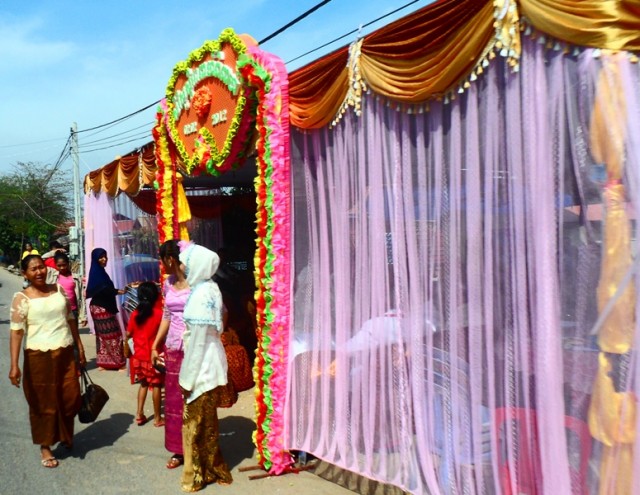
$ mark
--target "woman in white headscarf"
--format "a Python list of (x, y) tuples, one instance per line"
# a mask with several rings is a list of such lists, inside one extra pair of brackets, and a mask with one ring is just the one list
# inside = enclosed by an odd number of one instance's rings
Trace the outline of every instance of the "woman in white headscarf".
[(231, 473), (221, 454), (218, 442), (219, 435), (217, 409), (218, 403), (227, 383), (227, 362), (225, 352), (220, 336), (223, 330), (222, 317), (223, 305), (220, 290), (212, 278), (218, 268), (219, 258), (215, 252), (198, 245), (181, 241), (180, 261), (185, 267), (185, 273), (191, 292), (184, 309), (183, 316), (186, 326), (183, 336), (184, 356), (179, 375), (179, 383), (185, 399), (183, 426), (184, 465), (181, 483), (182, 491), (195, 492), (211, 483), (228, 484), (232, 482)]

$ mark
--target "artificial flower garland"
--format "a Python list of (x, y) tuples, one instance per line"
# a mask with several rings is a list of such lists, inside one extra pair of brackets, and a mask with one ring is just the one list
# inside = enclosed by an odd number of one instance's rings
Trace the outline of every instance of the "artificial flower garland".
[(256, 429), (254, 436), (260, 463), (272, 474), (282, 474), (292, 465), (291, 455), (285, 450), (284, 443), (285, 407), (288, 363), (288, 346), (290, 319), (291, 228), (288, 88), (287, 72), (280, 59), (255, 47), (249, 47), (249, 55), (239, 57), (238, 66), (248, 85), (256, 88), (259, 104), (257, 111), (258, 140), (256, 144), (258, 173), (255, 180), (257, 203), (256, 221), (257, 243), (255, 257), (256, 299), (258, 331), (258, 351), (254, 369), (254, 377), (256, 381)]
[(162, 99), (156, 115), (157, 123), (152, 132), (156, 143), (156, 160), (157, 164), (156, 181), (156, 205), (159, 239), (160, 244), (170, 239), (178, 239), (185, 236), (180, 234), (186, 233), (186, 227), (180, 224), (178, 205), (178, 193), (177, 164), (175, 152), (170, 144), (167, 134), (166, 121), (167, 109), (166, 100)]
[[(245, 93), (250, 102), (243, 108), (258, 118), (249, 117), (236, 121), (237, 135), (230, 149), (232, 155), (239, 157), (246, 147), (254, 122), (257, 122), (257, 175), (255, 182), (257, 203), (256, 222), (257, 242), (254, 262), (256, 285), (256, 312), (258, 345), (254, 367), (256, 403), (256, 430), (253, 436), (259, 463), (272, 474), (282, 474), (292, 466), (292, 457), (284, 448), (285, 405), (287, 381), (288, 343), (290, 319), (291, 228), (288, 90), (287, 72), (281, 60), (255, 47), (251, 47), (248, 54), (239, 55), (237, 67), (245, 81)], [(177, 237), (179, 232), (178, 215), (173, 211), (177, 203), (176, 169), (178, 157), (185, 157), (177, 141), (167, 139), (171, 134), (171, 104), (163, 100), (163, 107), (158, 113), (158, 123), (154, 131), (158, 164), (158, 179), (157, 205), (160, 242)], [(218, 157), (207, 146), (206, 137), (200, 143), (196, 173), (205, 170), (215, 176), (222, 169), (213, 163)], [(257, 92), (257, 104), (253, 95)]]

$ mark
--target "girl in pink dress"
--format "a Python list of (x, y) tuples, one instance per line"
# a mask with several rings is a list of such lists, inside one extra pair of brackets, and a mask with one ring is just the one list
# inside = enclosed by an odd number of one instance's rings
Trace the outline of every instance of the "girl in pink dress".
[(161, 353), (164, 348), (165, 382), (165, 448), (173, 454), (165, 466), (170, 469), (176, 468), (183, 464), (182, 426), (183, 400), (178, 382), (178, 378), (183, 358), (183, 342), (182, 338), (185, 328), (183, 317), (183, 311), (190, 292), (183, 269), (179, 260), (180, 250), (176, 240), (169, 240), (160, 246), (160, 257), (166, 272), (169, 276), (164, 285), (164, 311), (162, 323), (152, 347), (152, 359), (154, 363), (162, 364)]

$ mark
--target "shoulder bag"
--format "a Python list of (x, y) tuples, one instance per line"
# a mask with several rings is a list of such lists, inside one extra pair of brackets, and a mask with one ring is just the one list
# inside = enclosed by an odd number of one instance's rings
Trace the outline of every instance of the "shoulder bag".
[(92, 382), (86, 368), (81, 368), (81, 374), (82, 404), (78, 414), (79, 421), (82, 423), (91, 423), (95, 421), (106, 403), (109, 400), (109, 396), (104, 388)]

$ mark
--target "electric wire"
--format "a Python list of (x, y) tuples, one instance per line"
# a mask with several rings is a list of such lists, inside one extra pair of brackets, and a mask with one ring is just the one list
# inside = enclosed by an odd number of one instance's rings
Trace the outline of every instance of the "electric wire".
[(78, 146), (81, 148), (89, 147), (98, 144), (111, 144), (115, 141), (121, 140), (125, 138), (129, 138), (147, 135), (151, 136), (152, 131), (148, 124), (140, 127), (147, 127), (142, 131), (138, 130), (135, 134), (124, 136), (124, 134), (128, 134), (132, 133), (136, 129), (132, 129), (128, 131), (104, 138), (92, 141), (84, 142)]
[(2, 145), (0, 145), (0, 149), (3, 148), (17, 147), (24, 146), (29, 146), (37, 144), (41, 144), (49, 142), (60, 141), (64, 139), (65, 139), (65, 137), (61, 137), (59, 138), (55, 138), (44, 140), (32, 142), (16, 144)]
[[(111, 128), (116, 126), (122, 123), (124, 121), (118, 121), (118, 122), (108, 125), (100, 129), (85, 135), (83, 136), (86, 138), (102, 133), (110, 129)], [(155, 119), (147, 124), (142, 124), (145, 125), (150, 125), (155, 123)]]
[(58, 227), (58, 225), (56, 225), (50, 222), (41, 216), (38, 212), (34, 210), (31, 206), (23, 197), (16, 193), (0, 193), (0, 196), (3, 196), (16, 197), (21, 200), (34, 215), (43, 222), (53, 227)]
[[(323, 0), (310, 9), (258, 42), (261, 45), (269, 41), (288, 29), (331, 1), (332, 0)], [(78, 133), (91, 131), (99, 129), (118, 123), (146, 110), (160, 103), (162, 100), (158, 100), (153, 103), (144, 107), (125, 116), (107, 123), (89, 128), (76, 131)]]
[(52, 170), (47, 179), (47, 183), (53, 175), (55, 173), (70, 154), (71, 151), (72, 133), (71, 133), (68, 138), (53, 167), (52, 166)]
[(412, 0), (412, 1), (371, 21), (370, 21), (356, 29), (350, 31), (332, 40), (302, 54), (284, 63), (286, 64), (291, 63), (330, 45), (359, 31), (363, 28), (367, 27), (396, 13), (416, 3), (421, 0)]
[(118, 123), (129, 118), (146, 110), (160, 103), (162, 100), (158, 100), (153, 103), (146, 106), (129, 114), (114, 120), (110, 122), (89, 128), (76, 131), (78, 133), (86, 132), (102, 128), (108, 126), (112, 124)]
[[(335, 39), (302, 54), (285, 63), (288, 64), (317, 51), (325, 47), (357, 32), (398, 12), (419, 1), (420, 0), (413, 0), (406, 4), (361, 26)], [(299, 22), (330, 2), (332, 0), (323, 0), (310, 9), (259, 41), (260, 45), (264, 44), (274, 38)], [(94, 134), (120, 123), (160, 103), (162, 100), (160, 99), (144, 107), (124, 116), (106, 123), (92, 127), (75, 131), (76, 134), (92, 131), (99, 131)], [(87, 150), (80, 151), (83, 153), (88, 153), (111, 148), (135, 141), (141, 138), (124, 141), (108, 146)], [(90, 143), (86, 143), (78, 147), (83, 147), (90, 144), (103, 141), (107, 141), (113, 137), (127, 133), (137, 129), (136, 128)], [(64, 154), (64, 150), (70, 141), (68, 140), (56, 163), (60, 161)], [(6, 145), (1, 147), (20, 146), (18, 145)]]
[(331, 1), (332, 0), (324, 0), (319, 3), (296, 18), (269, 35), (258, 42), (261, 46), (262, 45), (288, 29), (302, 20), (317, 10)]
[(96, 148), (88, 150), (83, 150), (79, 151), (79, 153), (86, 154), (86, 153), (90, 153), (96, 151), (113, 148), (121, 145), (124, 144), (132, 142), (140, 141), (144, 137), (138, 137), (140, 138), (133, 139), (116, 144), (108, 146)]

